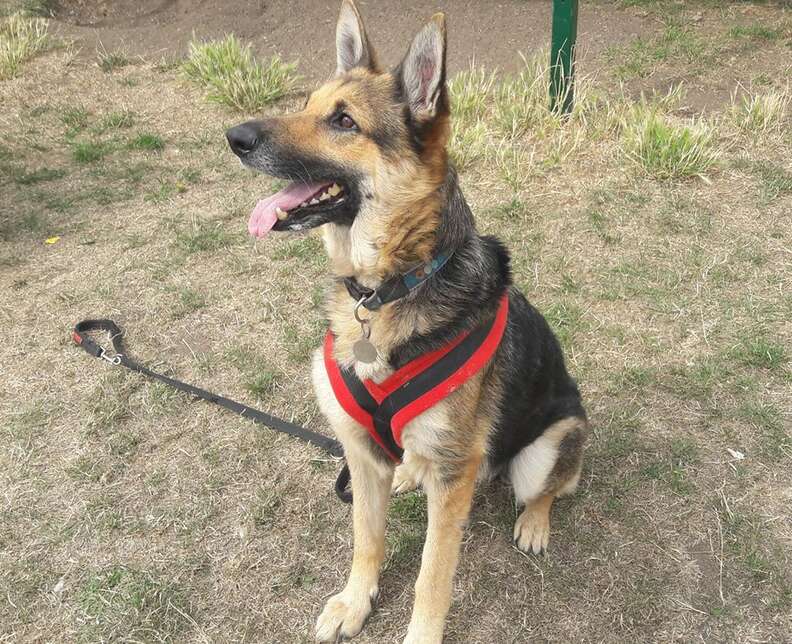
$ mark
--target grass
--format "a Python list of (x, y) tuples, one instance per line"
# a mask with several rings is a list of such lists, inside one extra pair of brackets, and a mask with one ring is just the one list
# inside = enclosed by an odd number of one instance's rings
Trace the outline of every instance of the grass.
[(296, 64), (285, 63), (276, 54), (263, 63), (254, 60), (250, 45), (243, 46), (232, 34), (221, 40), (202, 43), (194, 41), (190, 43), (188, 60), (182, 65), (182, 70), (187, 78), (206, 89), (208, 100), (235, 108), (241, 111), (253, 112), (269, 105), (286, 95), (294, 86), (297, 79), (295, 75)]
[(15, 77), (20, 73), (23, 63), (45, 49), (48, 44), (48, 22), (41, 18), (31, 18), (18, 13), (10, 16), (0, 22), (0, 81)]
[(737, 126), (742, 130), (754, 133), (763, 133), (781, 129), (790, 104), (790, 97), (787, 91), (772, 91), (761, 94), (744, 94), (739, 100), (734, 96), (732, 100), (732, 117)]
[(715, 134), (712, 128), (702, 122), (691, 124), (677, 124), (655, 107), (642, 104), (631, 109), (623, 125), (623, 149), (625, 154), (650, 176), (663, 180), (696, 177), (704, 178), (717, 159), (714, 143)]
[[(324, 293), (332, 282), (319, 235), (275, 235), (254, 242), (246, 234), (247, 215), (255, 201), (275, 189), (267, 178), (240, 170), (223, 139), (223, 129), (240, 118), (185, 87), (181, 69), (147, 63), (134, 67), (135, 89), (121, 84), (130, 70), (106, 72), (53, 47), (3, 85), (0, 130), (0, 308), (9, 342), (0, 343), (3, 383), (12, 396), (0, 396), (0, 598), (0, 640), (86, 642), (256, 641), (309, 642), (324, 599), (343, 587), (352, 557), (351, 509), (337, 502), (331, 486), (339, 464), (313, 447), (86, 355), (71, 344), (67, 331), (78, 317), (112, 317), (123, 327), (128, 354), (144, 365), (324, 433), (331, 433), (312, 392), (311, 357), (326, 331)], [(792, 629), (788, 502), (784, 492), (792, 486), (789, 225), (792, 145), (785, 115), (738, 126), (730, 99), (787, 93), (786, 39), (727, 38), (737, 14), (708, 0), (679, 4), (671, 0), (631, 10), (624, 23), (652, 49), (668, 34), (677, 44), (622, 86), (614, 78), (618, 65), (596, 48), (581, 57), (580, 101), (572, 118), (560, 119), (546, 108), (545, 57), (501, 60), (508, 72), (474, 66), (452, 79), (454, 152), (464, 193), (481, 233), (497, 235), (510, 250), (512, 278), (559, 335), (566, 365), (582, 391), (591, 428), (579, 492), (554, 504), (548, 556), (522, 556), (510, 537), (517, 511), (506, 481), (480, 482), (464, 535), (446, 639), (450, 642), (555, 641), (696, 641), (704, 632), (713, 641), (782, 641)], [(363, 642), (401, 641), (410, 616), (427, 520), (426, 495), (419, 491), (391, 499), (379, 603), (361, 636)], [(709, 181), (658, 178), (625, 151), (636, 121), (650, 113), (673, 131), (705, 125), (712, 132), (707, 151), (721, 158), (703, 172)], [(749, 19), (784, 29), (788, 16), (773, 3), (753, 8)], [(299, 109), (302, 96), (290, 96), (270, 108), (273, 114)], [(85, 144), (102, 159), (77, 163), (73, 152)], [(701, 44), (701, 60), (684, 52), (685, 41)], [(619, 17), (619, 2), (590, 8)], [(666, 160), (677, 176), (681, 155), (673, 151)], [(669, 15), (690, 33), (668, 31)], [(151, 135), (155, 143), (132, 146), (139, 135)]]
[(774, 41), (782, 37), (784, 33), (784, 29), (780, 27), (769, 27), (758, 23), (754, 23), (749, 25), (736, 25), (729, 29), (728, 34), (731, 38), (740, 39), (747, 39), (765, 41)]
[(83, 636), (87, 639), (95, 641), (135, 641), (148, 640), (154, 632), (160, 641), (167, 641), (179, 633), (189, 622), (189, 603), (183, 590), (165, 575), (153, 574), (147, 571), (119, 565), (114, 565), (91, 575), (79, 590), (78, 603), (85, 617)]
[(81, 164), (94, 163), (104, 158), (110, 151), (109, 146), (102, 142), (85, 141), (76, 143), (73, 147), (72, 153), (74, 160)]
[(106, 73), (111, 73), (119, 69), (130, 65), (132, 61), (126, 53), (119, 51), (108, 52), (103, 46), (101, 46), (97, 51), (97, 63), (100, 69)]
[(163, 150), (165, 146), (165, 142), (159, 135), (150, 133), (141, 133), (129, 142), (129, 147), (134, 150), (153, 151), (159, 151)]

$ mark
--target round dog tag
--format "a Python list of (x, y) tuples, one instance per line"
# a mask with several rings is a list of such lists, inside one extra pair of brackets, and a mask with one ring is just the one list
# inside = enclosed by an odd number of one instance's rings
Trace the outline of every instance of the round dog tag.
[(353, 354), (358, 361), (368, 364), (375, 362), (378, 356), (376, 348), (367, 338), (359, 338), (353, 345)]

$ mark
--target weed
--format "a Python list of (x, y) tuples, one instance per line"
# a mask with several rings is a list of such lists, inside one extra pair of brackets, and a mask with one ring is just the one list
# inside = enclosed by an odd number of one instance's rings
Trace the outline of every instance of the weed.
[(8, 79), (18, 75), (23, 63), (47, 47), (48, 40), (48, 22), (41, 18), (28, 18), (21, 13), (17, 13), (0, 22), (0, 80)]
[(284, 63), (276, 54), (263, 64), (254, 60), (250, 45), (244, 46), (232, 35), (228, 35), (224, 40), (199, 43), (194, 41), (190, 43), (188, 60), (182, 65), (182, 69), (187, 78), (203, 86), (208, 91), (207, 98), (211, 101), (221, 103), (245, 111), (254, 111), (269, 105), (285, 95), (293, 87), (297, 80), (294, 74), (296, 64)]

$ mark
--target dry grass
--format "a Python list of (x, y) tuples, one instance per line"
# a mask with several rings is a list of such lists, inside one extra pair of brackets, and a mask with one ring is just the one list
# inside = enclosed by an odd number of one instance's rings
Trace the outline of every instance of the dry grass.
[(23, 63), (45, 48), (48, 41), (48, 24), (45, 19), (27, 17), (19, 12), (4, 19), (0, 23), (0, 81), (11, 78), (19, 74)]
[[(248, 209), (271, 188), (267, 179), (242, 172), (223, 142), (227, 110), (206, 103), (172, 71), (145, 62), (104, 73), (93, 60), (81, 65), (57, 50), (29, 61), (18, 78), (4, 82), (0, 137), (0, 307), (2, 314), (0, 420), (0, 641), (108, 641), (125, 637), (145, 641), (310, 642), (313, 622), (325, 598), (342, 586), (351, 558), (350, 512), (330, 491), (337, 466), (318, 451), (88, 357), (70, 344), (68, 327), (83, 316), (111, 316), (127, 330), (130, 353), (156, 368), (326, 432), (311, 393), (308, 361), (324, 330), (321, 291), (328, 270), (316, 236), (273, 237), (254, 245), (244, 232)], [(564, 344), (570, 369), (581, 383), (593, 428), (580, 492), (555, 508), (549, 556), (528, 558), (511, 547), (515, 511), (505, 484), (481, 488), (465, 538), (446, 641), (453, 644), (513, 641), (697, 641), (784, 641), (792, 631), (790, 398), (792, 329), (789, 211), (792, 207), (792, 143), (784, 126), (765, 137), (734, 127), (728, 95), (710, 119), (720, 160), (707, 181), (661, 181), (624, 157), (624, 117), (638, 102), (617, 87), (592, 83), (574, 120), (553, 124), (535, 104), (532, 126), (517, 133), (495, 121), (497, 86), (515, 81), (474, 69), (455, 91), (457, 109), (482, 143), (482, 154), (468, 158), (461, 182), (482, 231), (501, 236), (512, 250), (515, 280), (546, 316)], [(387, 560), (379, 603), (359, 642), (398, 642), (406, 630), (425, 523), (425, 499), (418, 493), (392, 501)], [(701, 117), (681, 95), (646, 102), (676, 127)], [(780, 68), (772, 87), (786, 84)]]

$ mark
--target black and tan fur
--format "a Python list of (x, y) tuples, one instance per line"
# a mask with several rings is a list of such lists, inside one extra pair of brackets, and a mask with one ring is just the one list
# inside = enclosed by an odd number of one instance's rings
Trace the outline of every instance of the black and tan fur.
[[(443, 14), (436, 14), (414, 39), (404, 60), (394, 71), (382, 71), (369, 44), (358, 12), (351, 0), (344, 0), (337, 28), (337, 73), (310, 96), (303, 110), (290, 115), (242, 124), (228, 133), (230, 143), (245, 164), (269, 174), (297, 181), (335, 181), (344, 186), (347, 197), (342, 203), (303, 214), (299, 209), (275, 226), (276, 231), (323, 225), (324, 240), (335, 279), (326, 299), (330, 326), (336, 337), (335, 356), (340, 364), (353, 366), (359, 377), (379, 381), (413, 358), (492, 318), (505, 290), (510, 298), (508, 325), (499, 348), (489, 365), (453, 394), (411, 422), (403, 432), (404, 463), (395, 469), (362, 427), (346, 414), (333, 395), (319, 351), (314, 358), (313, 380), (320, 407), (343, 445), (352, 475), (354, 555), (347, 587), (328, 601), (316, 625), (319, 642), (354, 636), (361, 630), (377, 596), (379, 573), (385, 552), (385, 525), (389, 494), (422, 485), (428, 499), (428, 526), (412, 616), (404, 642), (440, 643), (451, 599), (452, 579), (476, 481), (501, 474), (511, 478), (518, 502), (526, 507), (515, 524), (514, 538), (521, 549), (538, 553), (548, 546), (550, 506), (556, 496), (574, 491), (579, 477), (587, 424), (578, 389), (566, 371), (560, 347), (544, 319), (511, 284), (508, 253), (498, 240), (479, 235), (445, 151), (449, 133), (449, 107), (445, 79), (445, 26)], [(370, 365), (355, 362), (351, 346), (360, 336), (351, 298), (339, 279), (350, 275), (369, 288), (428, 259), (441, 250), (455, 252), (443, 270), (404, 298), (370, 314), (372, 336), (380, 358)], [(355, 129), (339, 128), (339, 114), (352, 119)]]

